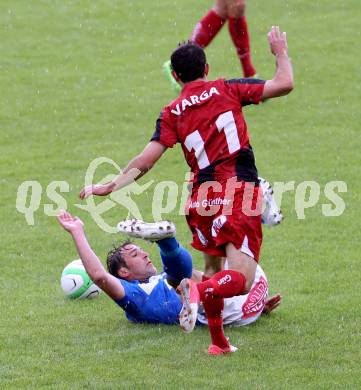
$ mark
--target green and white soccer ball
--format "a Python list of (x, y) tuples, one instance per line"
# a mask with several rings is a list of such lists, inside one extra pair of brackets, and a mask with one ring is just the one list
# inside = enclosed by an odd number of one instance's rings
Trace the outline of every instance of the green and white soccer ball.
[(101, 290), (98, 286), (93, 283), (86, 271), (83, 265), (81, 260), (74, 260), (67, 265), (64, 269), (61, 276), (61, 286), (66, 296), (73, 299), (88, 299), (96, 297), (100, 294)]

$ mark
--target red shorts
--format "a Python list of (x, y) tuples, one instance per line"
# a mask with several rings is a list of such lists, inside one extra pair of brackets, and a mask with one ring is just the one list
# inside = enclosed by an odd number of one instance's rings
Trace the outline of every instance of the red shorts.
[(225, 244), (229, 243), (233, 243), (235, 247), (258, 261), (262, 240), (261, 214), (262, 210), (262, 192), (259, 186), (254, 186), (254, 183), (238, 182), (233, 178), (225, 182), (207, 182), (194, 187), (186, 205), (186, 218), (193, 236), (192, 246), (197, 249), (210, 255), (226, 257)]

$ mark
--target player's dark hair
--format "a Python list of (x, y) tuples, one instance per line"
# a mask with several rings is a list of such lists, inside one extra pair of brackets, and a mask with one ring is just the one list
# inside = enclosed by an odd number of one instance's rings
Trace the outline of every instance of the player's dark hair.
[(122, 255), (122, 249), (128, 245), (132, 243), (129, 240), (125, 242), (118, 246), (114, 246), (114, 248), (108, 252), (107, 257), (107, 268), (109, 273), (114, 276), (118, 278), (119, 278), (118, 271), (121, 267), (129, 268), (125, 261)]
[(171, 66), (182, 82), (186, 83), (200, 78), (204, 77), (206, 61), (206, 56), (204, 50), (199, 46), (190, 41), (185, 43), (180, 44), (177, 49), (175, 49), (171, 56)]

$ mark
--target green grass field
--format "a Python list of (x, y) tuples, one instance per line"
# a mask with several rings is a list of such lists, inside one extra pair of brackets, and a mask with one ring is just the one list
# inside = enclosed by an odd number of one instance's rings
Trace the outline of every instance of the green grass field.
[[(160, 68), (178, 42), (188, 37), (195, 23), (212, 1), (153, 1), (60, 1), (2, 0), (0, 4), (1, 162), (1, 205), (0, 292), (1, 296), (0, 349), (0, 389), (114, 389), (118, 388), (167, 389), (355, 389), (361, 387), (360, 371), (361, 339), (359, 262), (360, 258), (360, 162), (361, 137), (359, 133), (361, 82), (358, 57), (360, 1), (337, 2), (301, 0), (281, 1), (248, 1), (248, 18), (254, 61), (262, 78), (272, 78), (275, 61), (268, 51), (266, 35), (271, 25), (278, 24), (287, 32), (297, 87), (289, 97), (245, 109), (260, 174), (272, 181), (295, 181), (296, 185), (306, 180), (318, 181), (322, 191), (328, 181), (338, 180), (346, 182), (349, 190), (341, 195), (347, 207), (340, 217), (323, 217), (321, 205), (328, 200), (322, 195), (317, 205), (307, 210), (305, 219), (298, 220), (295, 210), (295, 192), (286, 192), (282, 205), (285, 221), (277, 228), (265, 230), (261, 263), (269, 278), (272, 293), (280, 291), (285, 299), (278, 311), (250, 327), (228, 329), (227, 334), (241, 350), (231, 356), (211, 358), (205, 352), (210, 340), (207, 329), (197, 329), (190, 335), (182, 334), (177, 327), (136, 325), (127, 322), (122, 311), (104, 295), (93, 301), (66, 301), (58, 284), (63, 267), (77, 256), (70, 238), (58, 225), (54, 218), (44, 215), (44, 204), (54, 204), (46, 194), (47, 185), (54, 180), (69, 182), (71, 191), (63, 194), (69, 210), (84, 219), (89, 240), (102, 260), (112, 244), (120, 241), (121, 237), (103, 232), (86, 212), (75, 207), (87, 167), (95, 157), (106, 156), (122, 166), (139, 151), (152, 134), (160, 109), (174, 97)], [(212, 78), (242, 76), (226, 27), (207, 50)], [(25, 180), (38, 180), (43, 190), (39, 208), (34, 214), (34, 226), (28, 226), (24, 216), (16, 210), (17, 188)], [(139, 182), (173, 180), (181, 184), (187, 171), (180, 149), (168, 152), (154, 170)], [(166, 217), (176, 221), (180, 241), (189, 249), (190, 235), (183, 217), (176, 210)], [(146, 193), (136, 198), (144, 217), (151, 219), (152, 186)], [(127, 216), (125, 209), (118, 205), (103, 216), (112, 225)], [(144, 243), (159, 266), (156, 247)], [(202, 268), (201, 255), (193, 251), (195, 264)], [(103, 166), (98, 175), (109, 173), (110, 166)]]

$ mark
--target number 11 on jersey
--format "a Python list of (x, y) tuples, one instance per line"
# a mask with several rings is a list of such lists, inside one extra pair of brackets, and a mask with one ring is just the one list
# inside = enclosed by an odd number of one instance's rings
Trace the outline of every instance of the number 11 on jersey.
[[(215, 123), (219, 133), (223, 130), (225, 134), (229, 152), (231, 154), (235, 152), (240, 149), (240, 143), (237, 129), (234, 117), (232, 111), (228, 111), (218, 116)], [(196, 130), (189, 134), (186, 138), (184, 144), (190, 153), (193, 148), (198, 163), (199, 169), (203, 169), (210, 165), (210, 163), (206, 152), (204, 148), (204, 142), (198, 130)]]

